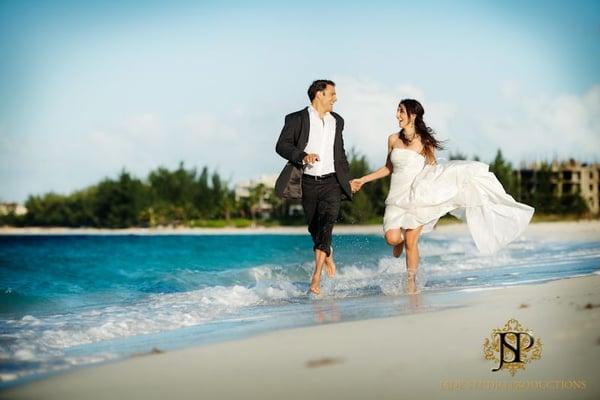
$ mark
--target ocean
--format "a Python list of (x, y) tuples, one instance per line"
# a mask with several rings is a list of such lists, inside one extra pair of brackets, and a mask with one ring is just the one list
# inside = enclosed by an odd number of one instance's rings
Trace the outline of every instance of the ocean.
[(419, 295), (405, 295), (405, 260), (391, 257), (391, 249), (379, 235), (347, 234), (333, 236), (338, 275), (330, 280), (323, 274), (322, 295), (316, 298), (305, 295), (313, 268), (312, 244), (308, 234), (197, 235), (0, 235), (0, 385), (7, 386), (67, 370), (78, 366), (104, 362), (159, 350), (164, 351), (246, 337), (262, 332), (326, 323), (393, 316), (460, 306), (460, 294), (600, 273), (600, 243), (591, 241), (521, 238), (492, 256), (480, 255), (468, 235), (435, 232), (421, 237), (421, 264), (418, 276)]

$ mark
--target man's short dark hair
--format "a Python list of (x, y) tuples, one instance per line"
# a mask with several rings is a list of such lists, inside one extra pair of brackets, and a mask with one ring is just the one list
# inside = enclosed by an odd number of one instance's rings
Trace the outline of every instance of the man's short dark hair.
[(313, 101), (316, 96), (317, 92), (325, 90), (328, 85), (335, 86), (334, 82), (330, 80), (315, 80), (310, 86), (308, 90), (308, 96), (311, 102)]

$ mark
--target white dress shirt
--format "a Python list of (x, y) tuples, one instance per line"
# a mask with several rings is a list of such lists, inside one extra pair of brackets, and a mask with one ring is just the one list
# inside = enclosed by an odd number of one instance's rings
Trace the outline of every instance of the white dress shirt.
[(308, 108), (310, 125), (309, 137), (308, 142), (304, 150), (308, 154), (313, 153), (319, 155), (319, 161), (305, 166), (304, 173), (315, 176), (319, 176), (335, 172), (334, 159), (334, 146), (336, 126), (336, 120), (329, 112), (324, 115), (322, 120), (317, 112), (311, 104)]

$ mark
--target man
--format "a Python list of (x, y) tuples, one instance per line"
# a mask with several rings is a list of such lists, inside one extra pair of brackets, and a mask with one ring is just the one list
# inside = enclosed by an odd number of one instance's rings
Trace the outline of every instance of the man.
[(333, 105), (337, 100), (334, 81), (326, 80), (316, 80), (309, 86), (308, 93), (311, 106), (285, 116), (285, 123), (276, 146), (276, 152), (288, 161), (276, 182), (275, 191), (280, 197), (301, 199), (309, 231), (313, 240), (315, 257), (315, 268), (308, 291), (319, 295), (322, 268), (324, 263), (329, 277), (333, 277), (335, 273), (331, 242), (332, 230), (339, 213), (341, 198), (352, 200), (352, 193), (349, 180), (349, 165), (345, 153), (342, 132), (345, 123), (342, 117), (332, 111)]

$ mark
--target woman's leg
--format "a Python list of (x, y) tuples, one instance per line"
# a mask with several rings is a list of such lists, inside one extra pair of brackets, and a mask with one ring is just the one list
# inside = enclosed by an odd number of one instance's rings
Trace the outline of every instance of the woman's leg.
[(393, 256), (397, 258), (402, 254), (404, 242), (404, 239), (401, 228), (397, 228), (395, 229), (390, 229), (385, 232), (385, 239), (388, 244), (393, 247)]
[(407, 268), (407, 289), (410, 294), (416, 292), (416, 273), (419, 265), (420, 257), (418, 246), (418, 242), (423, 226), (415, 229), (407, 229), (405, 233), (406, 262)]
[(406, 261), (408, 270), (416, 271), (418, 268), (420, 257), (418, 247), (418, 242), (423, 227), (421, 225), (419, 228), (413, 229), (407, 229), (405, 233), (405, 242), (404, 242), (406, 250)]

